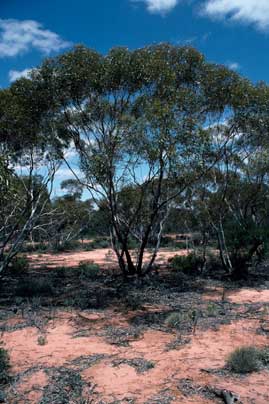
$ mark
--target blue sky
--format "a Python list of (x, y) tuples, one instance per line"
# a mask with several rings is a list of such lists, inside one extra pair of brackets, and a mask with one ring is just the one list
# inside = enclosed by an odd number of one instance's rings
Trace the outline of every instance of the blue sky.
[(39, 64), (46, 55), (52, 55), (67, 48), (72, 44), (83, 43), (104, 53), (111, 47), (121, 45), (131, 48), (140, 47), (150, 43), (167, 41), (179, 44), (189, 43), (203, 52), (209, 60), (230, 65), (254, 81), (261, 80), (269, 81), (269, 0), (48, 0), (44, 1), (30, 0), (0, 0), (0, 87), (9, 86), (9, 80), (18, 77), (18, 73)]
[[(112, 46), (126, 46), (132, 49), (152, 43), (169, 42), (176, 44), (190, 44), (205, 54), (208, 60), (228, 65), (253, 81), (263, 80), (269, 83), (269, 0), (48, 0), (44, 1), (32, 0), (0, 0), (0, 87), (6, 87), (15, 79), (40, 63), (44, 57), (55, 55), (68, 49), (74, 44), (82, 43), (105, 54)], [(68, 175), (64, 170), (62, 177)]]

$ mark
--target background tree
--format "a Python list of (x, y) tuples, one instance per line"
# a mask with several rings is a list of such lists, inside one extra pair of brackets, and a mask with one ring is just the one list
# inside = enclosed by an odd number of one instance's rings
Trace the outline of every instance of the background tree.
[(83, 189), (80, 183), (74, 179), (69, 179), (61, 182), (61, 188), (67, 191), (66, 194), (53, 200), (51, 206), (53, 212), (46, 236), (52, 246), (58, 250), (67, 248), (70, 243), (75, 240), (81, 239), (90, 232), (91, 220), (93, 209), (92, 200), (81, 201)]
[(53, 123), (48, 117), (45, 100), (40, 93), (33, 91), (33, 84), (31, 80), (23, 79), (13, 84), (9, 89), (1, 90), (0, 95), (0, 160), (1, 164), (0, 183), (1, 194), (0, 211), (1, 222), (0, 231), (0, 274), (6, 270), (14, 257), (20, 252), (25, 240), (30, 239), (34, 231), (41, 230), (44, 224), (44, 218), (48, 214), (47, 209), (52, 191), (55, 174), (60, 164), (57, 153), (60, 143), (56, 137), (51, 137)]

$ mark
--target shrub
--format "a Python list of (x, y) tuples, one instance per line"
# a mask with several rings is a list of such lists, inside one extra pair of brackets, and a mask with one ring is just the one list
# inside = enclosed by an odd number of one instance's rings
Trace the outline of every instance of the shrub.
[(53, 276), (56, 278), (60, 278), (64, 279), (68, 276), (69, 272), (71, 276), (72, 271), (70, 271), (70, 268), (62, 267), (58, 267), (56, 268), (52, 271)]
[(256, 371), (260, 368), (261, 362), (260, 351), (256, 348), (251, 346), (249, 347), (242, 347), (237, 349), (231, 353), (227, 360), (227, 367), (231, 370), (237, 373), (247, 373), (251, 372)]
[(169, 280), (172, 285), (173, 286), (174, 286), (181, 289), (182, 290), (188, 289), (188, 288), (190, 284), (189, 280), (186, 274), (182, 272), (178, 271), (174, 271), (169, 274)]
[(215, 303), (212, 302), (208, 303), (208, 304), (206, 309), (208, 317), (216, 317), (218, 313), (218, 307)]
[(47, 341), (45, 336), (39, 336), (37, 341), (38, 345), (43, 346), (47, 344)]
[(88, 251), (93, 251), (94, 249), (93, 245), (91, 244), (93, 243), (89, 243), (87, 242), (88, 243), (83, 243), (83, 244), (82, 246), (83, 250)]
[(26, 257), (22, 256), (17, 256), (12, 260), (11, 267), (11, 274), (15, 276), (22, 276), (26, 274), (27, 274), (29, 267), (29, 263)]
[(55, 244), (53, 248), (55, 252), (63, 252), (72, 250), (76, 250), (80, 248), (80, 242), (76, 240), (71, 240), (73, 241), (67, 241), (63, 243), (61, 243)]
[(138, 249), (139, 243), (136, 239), (130, 238), (128, 241), (128, 248), (132, 250), (136, 249), (137, 247)]
[(175, 270), (190, 274), (198, 272), (202, 264), (202, 262), (201, 257), (198, 256), (193, 253), (191, 253), (185, 256), (181, 256), (177, 255), (172, 258), (171, 263), (172, 268)]
[(41, 278), (37, 279), (30, 279), (30, 280), (19, 283), (16, 289), (16, 295), (22, 297), (46, 296), (49, 296), (53, 294), (53, 289), (52, 285), (50, 281), (44, 278)]
[(263, 366), (268, 367), (269, 367), (269, 347), (265, 347), (267, 348), (260, 349), (259, 354), (259, 358)]
[(94, 249), (107, 248), (111, 247), (111, 245), (110, 240), (109, 240), (106, 238), (97, 238), (90, 242), (85, 243), (83, 248), (89, 251), (90, 251)]
[(142, 301), (141, 297), (137, 294), (129, 294), (125, 297), (125, 301), (124, 301), (127, 308), (127, 309), (134, 310), (138, 310), (142, 308)]
[(182, 313), (175, 312), (170, 314), (169, 314), (165, 320), (165, 325), (172, 328), (179, 328), (181, 324), (184, 320), (184, 315), (182, 315)]
[(78, 269), (79, 273), (79, 277), (82, 279), (88, 279), (93, 280), (97, 278), (100, 274), (100, 270), (99, 265), (96, 264), (90, 261), (85, 261), (87, 262), (80, 262), (79, 265)]
[(107, 248), (111, 247), (111, 244), (109, 240), (105, 239), (100, 239), (102, 240), (98, 240), (97, 239), (96, 244), (97, 247), (95, 248)]
[(8, 373), (10, 365), (9, 362), (9, 356), (7, 352), (4, 348), (0, 348), (0, 384), (7, 384), (10, 378)]

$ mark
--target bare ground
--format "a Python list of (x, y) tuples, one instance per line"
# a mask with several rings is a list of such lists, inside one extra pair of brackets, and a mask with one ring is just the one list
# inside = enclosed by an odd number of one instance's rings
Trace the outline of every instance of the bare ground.
[[(12, 295), (15, 284), (4, 289), (0, 303), (0, 327), (3, 344), (10, 354), (12, 379), (9, 386), (5, 388), (6, 402), (12, 404), (74, 404), (115, 404), (119, 403), (152, 404), (190, 404), (224, 403), (219, 393), (225, 390), (232, 392), (245, 404), (269, 404), (268, 368), (244, 376), (231, 373), (225, 366), (226, 357), (236, 348), (251, 345), (262, 347), (269, 345), (269, 281), (264, 279), (262, 284), (244, 285), (233, 285), (217, 280), (181, 278), (168, 273), (161, 275), (152, 275), (152, 279), (127, 284), (105, 275), (95, 281), (78, 280), (74, 275), (62, 278), (59, 274), (52, 279), (55, 289), (53, 297), (18, 298)], [(182, 322), (175, 328), (168, 327), (165, 320), (172, 311), (182, 313)], [(34, 269), (29, 275), (40, 277), (40, 273), (50, 277), (53, 272), (42, 269)], [(64, 257), (75, 263), (78, 253)], [(102, 292), (100, 301), (94, 295)], [(79, 293), (82, 303), (76, 300)], [(53, 256), (53, 265), (58, 256)], [(85, 309), (85, 299), (88, 305)]]
[[(116, 256), (112, 249), (106, 248), (100, 248), (92, 251), (64, 252), (65, 253), (49, 254), (48, 253), (42, 254), (30, 254), (28, 257), (34, 267), (40, 267), (44, 266), (48, 267), (53, 268), (61, 266), (66, 267), (73, 267), (77, 266), (81, 262), (92, 261), (100, 265), (104, 268), (109, 268), (117, 266), (117, 261)], [(157, 264), (165, 264), (169, 258), (171, 258), (176, 255), (185, 255), (187, 252), (187, 250), (182, 250), (170, 251), (165, 248), (160, 249), (156, 260)], [(145, 258), (145, 263), (149, 258), (150, 254), (146, 251)]]

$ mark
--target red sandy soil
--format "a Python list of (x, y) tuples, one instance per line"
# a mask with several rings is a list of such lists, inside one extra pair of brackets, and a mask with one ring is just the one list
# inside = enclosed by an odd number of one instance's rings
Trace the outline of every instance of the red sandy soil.
[(242, 303), (246, 304), (257, 303), (263, 304), (261, 303), (269, 304), (269, 291), (264, 289), (258, 290), (260, 289), (254, 289), (242, 288), (238, 290), (234, 290), (230, 291), (226, 290), (222, 290), (224, 289), (219, 287), (214, 289), (209, 289), (209, 291), (204, 295), (204, 299), (211, 301), (219, 300), (220, 301), (223, 299), (232, 303), (242, 304)]
[[(104, 268), (109, 268), (117, 266), (117, 261), (115, 253), (111, 249), (105, 248), (103, 249), (98, 249), (91, 251), (68, 252), (53, 254), (30, 254), (28, 257), (31, 263), (36, 267), (40, 267), (44, 266), (52, 268), (63, 266), (66, 267), (76, 267), (80, 262), (87, 261), (92, 261), (100, 265)], [(166, 264), (169, 258), (171, 258), (176, 255), (185, 255), (189, 252), (185, 250), (170, 251), (166, 249), (160, 249), (157, 258), (156, 262), (159, 264)], [(146, 252), (145, 257), (145, 263), (149, 258), (150, 254)]]
[[(32, 374), (24, 376), (14, 388), (19, 392), (23, 392), (28, 401), (20, 401), (19, 404), (27, 403), (37, 404), (42, 394), (42, 390), (47, 383), (47, 377), (42, 368), (52, 366), (61, 366), (82, 355), (105, 354), (110, 356), (81, 372), (83, 380), (96, 384), (93, 403), (108, 403), (129, 398), (135, 398), (137, 404), (143, 404), (167, 388), (176, 398), (174, 404), (206, 404), (222, 402), (217, 399), (212, 401), (199, 394), (184, 396), (178, 387), (181, 379), (191, 379), (195, 385), (206, 386), (213, 386), (220, 389), (227, 389), (240, 395), (241, 402), (245, 404), (269, 404), (269, 389), (268, 384), (269, 372), (265, 370), (244, 376), (207, 372), (208, 369), (222, 369), (228, 354), (238, 347), (253, 345), (260, 347), (268, 345), (268, 335), (260, 335), (256, 333), (259, 323), (257, 319), (245, 319), (220, 326), (217, 330), (209, 329), (205, 331), (197, 329), (196, 334), (191, 336), (191, 342), (166, 352), (165, 345), (175, 339), (176, 334), (153, 330), (148, 330), (137, 340), (130, 342), (130, 346), (111, 345), (102, 337), (96, 334), (106, 326), (110, 325), (127, 328), (130, 314), (124, 314), (108, 309), (101, 311), (90, 311), (78, 312), (56, 311), (54, 319), (47, 324), (45, 332), (47, 343), (43, 346), (38, 345), (37, 340), (40, 333), (35, 327), (28, 327), (11, 332), (3, 332), (2, 339), (10, 354), (13, 373), (22, 372), (34, 366), (41, 366)], [(269, 290), (262, 292), (244, 289), (238, 292), (231, 292), (227, 298), (238, 303), (269, 301)], [(155, 362), (155, 367), (141, 374), (136, 372), (134, 368), (125, 363), (115, 367), (111, 362), (117, 358), (130, 359), (139, 357)], [(89, 331), (88, 335), (74, 338), (74, 332), (83, 329)], [(219, 301), (221, 295), (217, 295), (215, 300)], [(162, 400), (154, 402), (161, 404)]]

